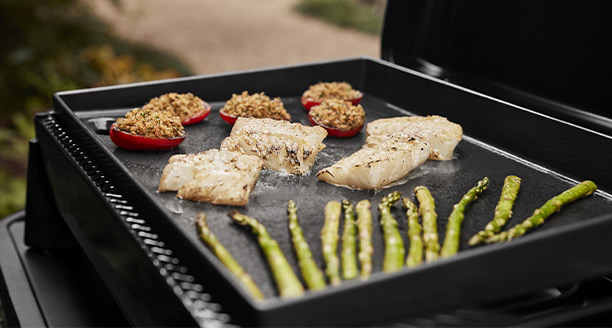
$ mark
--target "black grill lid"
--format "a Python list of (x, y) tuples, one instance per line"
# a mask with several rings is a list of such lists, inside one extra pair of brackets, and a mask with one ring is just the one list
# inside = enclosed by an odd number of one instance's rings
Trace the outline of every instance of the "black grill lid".
[(609, 132), (612, 127), (612, 112), (609, 105), (609, 91), (612, 86), (610, 78), (612, 74), (612, 47), (608, 44), (612, 37), (612, 2), (607, 1), (547, 0), (543, 1), (515, 0), (482, 1), (476, 0), (417, 0), (413, 1), (389, 0), (385, 16), (381, 53), (382, 59), (427, 73), (516, 104), (604, 132)]

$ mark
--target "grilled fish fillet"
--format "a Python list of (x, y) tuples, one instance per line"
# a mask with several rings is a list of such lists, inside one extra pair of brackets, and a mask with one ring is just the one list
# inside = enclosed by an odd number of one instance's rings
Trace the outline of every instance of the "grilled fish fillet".
[(398, 117), (375, 120), (369, 123), (366, 128), (367, 138), (366, 142), (372, 146), (378, 139), (369, 138), (376, 135), (380, 136), (401, 135), (409, 137), (414, 137), (425, 141), (430, 144), (431, 148), (429, 159), (436, 160), (447, 160), (452, 159), (454, 149), (462, 138), (462, 127), (455, 123), (449, 121), (444, 117), (434, 115), (422, 117), (415, 116), (409, 117)]
[(176, 155), (170, 157), (168, 165), (164, 168), (157, 191), (178, 191), (177, 197), (191, 200), (216, 204), (235, 205), (243, 206), (247, 204), (250, 192), (254, 187), (263, 165), (263, 161), (256, 156), (215, 149), (211, 149), (198, 154)]
[(229, 136), (222, 143), (220, 148), (225, 150), (236, 151), (246, 154), (255, 155), (262, 159), (264, 163), (264, 168), (294, 174), (304, 174), (309, 173), (317, 155), (325, 146), (322, 142), (327, 135), (327, 130), (317, 126), (305, 126), (299, 123), (292, 123), (285, 121), (263, 118), (244, 118), (240, 117), (236, 122)]
[(320, 170), (317, 174), (317, 179), (336, 185), (340, 185), (358, 189), (372, 189), (379, 190), (402, 178), (414, 169), (422, 165), (427, 159), (430, 153), (430, 147), (428, 143), (413, 137), (399, 136), (382, 137), (374, 136), (374, 143), (365, 145), (358, 151), (349, 156), (342, 159), (331, 166)]

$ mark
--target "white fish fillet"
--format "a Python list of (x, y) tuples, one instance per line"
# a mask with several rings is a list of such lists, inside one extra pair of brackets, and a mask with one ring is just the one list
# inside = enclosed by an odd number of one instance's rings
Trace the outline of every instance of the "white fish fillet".
[(247, 204), (250, 192), (254, 187), (263, 165), (263, 161), (259, 157), (223, 150), (211, 149), (198, 154), (176, 155), (170, 157), (168, 165), (164, 168), (157, 191), (178, 191), (177, 197), (191, 200), (216, 204), (235, 205), (243, 206)]
[(367, 143), (372, 144), (376, 139), (370, 139), (370, 136), (378, 135), (380, 136), (401, 135), (409, 137), (414, 137), (425, 141), (430, 144), (431, 148), (429, 159), (436, 160), (447, 160), (452, 159), (454, 150), (461, 139), (463, 134), (461, 126), (455, 123), (449, 121), (444, 117), (434, 115), (422, 117), (415, 116), (409, 117), (398, 117), (375, 120), (369, 123), (366, 128), (367, 136)]
[(262, 159), (264, 163), (264, 168), (294, 174), (305, 174), (310, 172), (310, 168), (314, 164), (317, 154), (326, 147), (322, 142), (327, 135), (327, 130), (317, 126), (305, 126), (299, 123), (292, 123), (285, 121), (271, 119), (245, 118), (240, 117), (236, 122), (229, 136), (222, 143), (220, 148), (231, 151), (238, 151), (246, 154), (255, 155)]
[(358, 189), (372, 189), (379, 190), (406, 176), (409, 172), (422, 165), (427, 159), (440, 160), (447, 160), (452, 159), (454, 150), (462, 137), (462, 129), (460, 125), (451, 122), (440, 116), (429, 116), (425, 117), (399, 117), (375, 120), (369, 123), (366, 128), (367, 136), (365, 145), (360, 150), (317, 173), (317, 178), (332, 184), (345, 186)]
[(400, 136), (377, 138), (373, 145), (366, 144), (358, 151), (349, 156), (342, 159), (331, 166), (320, 170), (317, 174), (317, 179), (336, 185), (340, 185), (358, 189), (372, 189), (379, 190), (402, 178), (414, 169), (422, 165), (427, 159), (430, 153), (430, 146), (425, 142), (415, 138)]

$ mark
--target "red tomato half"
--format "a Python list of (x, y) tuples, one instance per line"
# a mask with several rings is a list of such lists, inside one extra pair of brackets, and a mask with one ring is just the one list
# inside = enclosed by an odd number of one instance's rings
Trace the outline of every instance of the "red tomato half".
[(194, 116), (189, 118), (185, 118), (181, 123), (183, 126), (192, 124), (197, 123), (205, 119), (209, 114), (211, 110), (211, 105), (204, 101), (202, 101), (203, 103), (204, 111)]
[(118, 147), (129, 150), (168, 150), (177, 147), (185, 138), (185, 136), (166, 139), (159, 139), (130, 134), (122, 131), (116, 128), (116, 124), (112, 124), (110, 131), (110, 138)]
[[(311, 107), (313, 107), (321, 104), (321, 100), (317, 100), (313, 98), (309, 97), (302, 97), (301, 100), (302, 105), (309, 111), (310, 111)], [(355, 105), (359, 103), (363, 97), (363, 93), (359, 93), (359, 96), (349, 101), (353, 104), (354, 105)]]
[(237, 119), (237, 117), (226, 114), (222, 108), (219, 112), (222, 119), (226, 122), (231, 125), (234, 125)]
[(351, 137), (355, 135), (360, 132), (363, 126), (363, 125), (360, 126), (351, 130), (343, 130), (331, 127), (321, 124), (320, 124), (310, 115), (309, 114), (309, 119), (312, 125), (320, 126), (324, 128), (328, 133), (329, 136), (338, 137)]

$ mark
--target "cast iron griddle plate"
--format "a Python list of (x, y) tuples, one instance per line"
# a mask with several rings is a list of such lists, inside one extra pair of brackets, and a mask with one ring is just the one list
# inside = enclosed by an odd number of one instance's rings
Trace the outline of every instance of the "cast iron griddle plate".
[[(463, 194), (485, 176), (491, 180), (489, 188), (467, 210), (461, 234), (461, 251), (468, 250), (467, 241), (491, 219), (502, 188), (504, 178), (511, 174), (521, 177), (523, 182), (508, 228), (523, 220), (546, 201), (575, 184), (566, 178), (495, 149), (466, 136), (456, 148), (453, 159), (448, 161), (429, 161), (398, 184), (378, 192), (352, 190), (318, 181), (315, 175), (317, 171), (358, 150), (365, 141), (365, 129), (353, 138), (325, 138), (326, 147), (318, 156), (310, 175), (298, 176), (263, 170), (246, 206), (238, 211), (258, 219), (279, 243), (294, 268), (298, 273), (287, 224), (286, 207), (288, 200), (292, 199), (297, 202), (299, 219), (317, 262), (323, 268), (319, 233), (323, 225), (323, 209), (327, 201), (348, 199), (355, 203), (363, 198), (371, 201), (374, 221), (373, 242), (375, 250), (373, 259), (375, 274), (382, 274), (381, 269), (384, 247), (378, 223), (377, 204), (383, 196), (396, 189), (414, 200), (413, 189), (419, 185), (428, 186), (436, 201), (440, 242), (443, 242), (446, 223), (453, 206)], [(224, 102), (216, 102), (210, 115), (205, 121), (186, 127), (187, 140), (174, 150), (160, 152), (142, 151), (127, 151), (116, 147), (108, 136), (98, 134), (99, 141), (116, 156), (142, 185), (157, 199), (186, 230), (195, 234), (194, 219), (197, 212), (206, 212), (211, 229), (253, 278), (267, 296), (271, 297), (277, 294), (272, 277), (258, 245), (249, 230), (232, 223), (227, 214), (233, 207), (177, 199), (174, 192), (157, 193), (157, 188), (161, 173), (171, 155), (197, 152), (219, 147), (222, 140), (230, 134), (231, 127), (220, 118), (218, 112)], [(580, 220), (585, 220), (612, 212), (612, 203), (609, 198), (596, 195), (568, 206), (552, 217), (533, 234)], [(400, 109), (367, 94), (362, 102), (368, 122), (379, 118), (407, 115), (412, 108)], [(309, 125), (307, 113), (299, 102), (299, 96), (282, 99), (294, 122)], [(405, 239), (407, 227), (404, 212), (399, 201), (392, 209)]]
[[(127, 198), (138, 198), (142, 208), (134, 208), (163, 230), (157, 232), (199, 279), (223, 275), (214, 287), (230, 292), (241, 286), (223, 270), (195, 233), (193, 220), (197, 212), (206, 212), (212, 230), (268, 296), (264, 302), (257, 302), (240, 292), (238, 303), (248, 306), (231, 315), (258, 316), (245, 318), (247, 323), (280, 326), (287, 324), (359, 324), (444, 306), (489, 301), (531, 290), (588, 278), (611, 271), (609, 253), (598, 250), (611, 247), (607, 233), (611, 228), (612, 197), (603, 191), (568, 206), (527, 236), (508, 243), (469, 249), (466, 244), (470, 237), (485, 226), (492, 217), (505, 177), (511, 174), (521, 176), (523, 182), (509, 227), (523, 220), (546, 201), (584, 179), (592, 179), (601, 187), (610, 188), (611, 181), (606, 164), (612, 157), (601, 150), (612, 147), (612, 138), (514, 106), (382, 61), (358, 59), (204, 77), (197, 77), (61, 93), (55, 97), (58, 120), (77, 130), (82, 141), (93, 140), (82, 148), (98, 158), (115, 185), (121, 179), (118, 192), (128, 188)], [(278, 242), (294, 269), (298, 273), (287, 224), (286, 206), (289, 199), (296, 201), (301, 224), (318, 264), (323, 267), (319, 234), (323, 224), (323, 209), (327, 201), (348, 199), (354, 203), (363, 199), (371, 200), (373, 214), (374, 272), (369, 281), (353, 281), (296, 299), (280, 299), (261, 251), (250, 231), (231, 222), (227, 215), (232, 208), (177, 199), (174, 192), (158, 193), (157, 188), (161, 173), (171, 155), (198, 152), (217, 147), (232, 129), (219, 116), (218, 111), (232, 93), (264, 91), (270, 97), (281, 97), (294, 122), (308, 123), (307, 114), (299, 102), (300, 95), (310, 85), (320, 81), (347, 81), (364, 93), (363, 104), (368, 122), (379, 118), (406, 115), (442, 115), (463, 126), (465, 136), (456, 149), (452, 160), (441, 162), (428, 161), (399, 184), (378, 192), (352, 190), (317, 181), (314, 173), (359, 149), (365, 140), (365, 131), (349, 139), (325, 138), (326, 149), (320, 152), (309, 176), (295, 176), (269, 171), (262, 172), (247, 206), (238, 210), (258, 219)], [(386, 275), (380, 270), (384, 249), (378, 222), (378, 204), (382, 196), (396, 189), (412, 199), (414, 186), (426, 185), (436, 199), (439, 237), (442, 243), (448, 215), (464, 193), (485, 176), (491, 179), (490, 187), (468, 208), (462, 228), (460, 252), (456, 257)], [(116, 147), (105, 133), (96, 134), (92, 119), (106, 117), (113, 119), (159, 95), (168, 92), (192, 92), (213, 105), (212, 113), (202, 122), (186, 127), (187, 139), (173, 151), (154, 152), (125, 151)], [(392, 208), (402, 234), (406, 237), (406, 219), (400, 203)]]

